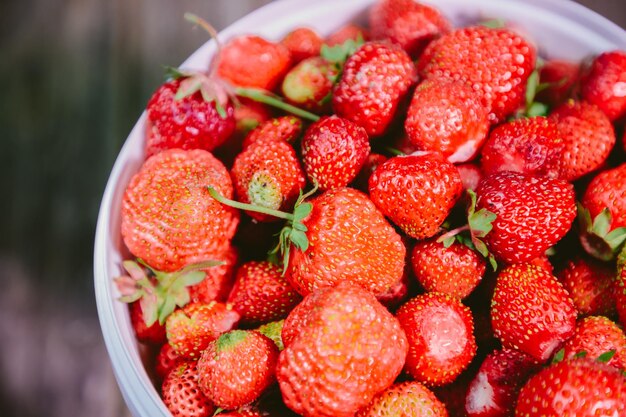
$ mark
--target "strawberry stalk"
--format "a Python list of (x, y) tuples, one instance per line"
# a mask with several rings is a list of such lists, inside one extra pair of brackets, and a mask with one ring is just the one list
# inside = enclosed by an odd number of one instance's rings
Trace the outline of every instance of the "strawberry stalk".
[(287, 103), (278, 96), (264, 90), (256, 88), (235, 87), (234, 91), (237, 96), (247, 98), (257, 102), (269, 105), (292, 114), (314, 122), (319, 120), (320, 116)]

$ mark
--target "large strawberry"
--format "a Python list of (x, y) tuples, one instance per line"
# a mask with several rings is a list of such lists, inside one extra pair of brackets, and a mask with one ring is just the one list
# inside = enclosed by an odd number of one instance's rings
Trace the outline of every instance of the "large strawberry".
[(418, 416), (441, 417), (448, 417), (448, 413), (443, 403), (437, 398), (433, 392), (417, 381), (410, 381), (393, 385), (379, 394), (364, 408), (357, 413), (355, 417), (377, 417), (400, 416)]
[(368, 404), (376, 394), (390, 386), (401, 371), (407, 351), (407, 340), (398, 322), (375, 298), (373, 294), (349, 283), (340, 283), (336, 287), (324, 289), (310, 295), (314, 300), (307, 304), (306, 319), (292, 340), (280, 354), (277, 369), (277, 376), (285, 403), (289, 408), (306, 417), (352, 417), (361, 408)]
[(491, 318), (494, 331), (505, 347), (516, 349), (528, 354), (541, 361), (546, 361), (561, 344), (574, 334), (577, 312), (567, 292), (554, 276), (541, 267), (526, 263), (517, 263), (502, 270), (498, 276), (491, 304)]
[(173, 417), (208, 417), (213, 416), (216, 409), (215, 405), (203, 394), (198, 385), (198, 374), (195, 362), (183, 362), (169, 372), (162, 385), (161, 392), (163, 401)]
[(613, 296), (613, 284), (615, 277), (615, 272), (614, 265), (604, 263), (585, 257), (577, 257), (568, 261), (565, 266), (557, 275), (564, 287), (570, 295), (579, 314), (584, 316), (589, 315), (603, 315), (610, 316), (615, 313), (615, 300)]
[(376, 206), (395, 224), (412, 237), (419, 239), (430, 237), (436, 234), (439, 228), (461, 195), (462, 189), (462, 183), (457, 169), (439, 154), (430, 152), (393, 157), (378, 167), (369, 179), (369, 189), (370, 197)]
[(416, 69), (410, 57), (400, 47), (380, 42), (366, 42), (349, 57), (344, 66), (342, 76), (333, 93), (333, 109), (337, 115), (352, 121), (364, 128), (369, 136), (380, 136), (386, 131), (393, 119), (400, 103), (417, 79)]
[(597, 359), (608, 353), (611, 357), (606, 363), (621, 370), (626, 371), (626, 335), (621, 327), (611, 320), (604, 316), (589, 316), (579, 321), (574, 334), (564, 345), (564, 354), (565, 358), (569, 358), (582, 355), (592, 359)]
[(608, 117), (612, 121), (617, 120), (626, 113), (626, 52), (617, 50), (603, 53), (595, 58), (588, 72), (581, 80), (581, 93), (583, 99), (598, 106)]

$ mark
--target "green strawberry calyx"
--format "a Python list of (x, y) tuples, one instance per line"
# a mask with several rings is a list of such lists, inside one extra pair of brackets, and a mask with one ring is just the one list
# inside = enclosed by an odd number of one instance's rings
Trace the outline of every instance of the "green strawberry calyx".
[(284, 323), (284, 318), (283, 320), (270, 322), (262, 325), (255, 330), (264, 335), (273, 341), (277, 346), (280, 352), (284, 349), (284, 345), (282, 341), (282, 331)]
[(611, 230), (612, 216), (607, 207), (592, 220), (589, 210), (578, 202), (577, 206), (578, 212), (579, 236), (581, 244), (587, 253), (600, 260), (605, 261), (613, 260), (622, 246), (626, 241), (626, 227), (621, 227)]

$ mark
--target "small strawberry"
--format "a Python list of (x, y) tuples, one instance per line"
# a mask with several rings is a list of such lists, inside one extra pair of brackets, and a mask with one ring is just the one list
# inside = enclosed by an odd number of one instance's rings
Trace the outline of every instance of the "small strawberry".
[(289, 32), (280, 42), (283, 45), (288, 49), (291, 55), (292, 61), (295, 64), (300, 62), (305, 59), (319, 55), (323, 42), (323, 41), (319, 34), (312, 29), (307, 27), (298, 27)]
[(617, 50), (602, 53), (595, 58), (589, 70), (581, 80), (581, 91), (582, 99), (598, 106), (607, 116), (612, 122), (626, 114), (626, 51), (621, 51)]
[(164, 343), (161, 347), (156, 357), (155, 362), (155, 370), (158, 377), (164, 380), (171, 370), (186, 361), (177, 354), (169, 343)]
[(569, 295), (556, 278), (542, 268), (528, 263), (519, 263), (507, 267), (499, 273), (491, 305), (491, 318), (494, 331), (504, 347), (516, 349), (528, 354), (541, 361), (546, 361), (563, 342), (573, 335), (576, 323), (577, 312)]
[(553, 107), (561, 104), (571, 97), (574, 90), (579, 79), (579, 75), (580, 69), (578, 64), (569, 61), (559, 60), (547, 60), (540, 68), (539, 77), (540, 85), (545, 86), (542, 90), (537, 92), (536, 99), (540, 102), (545, 103)]
[(483, 176), (480, 168), (477, 164), (473, 163), (466, 163), (464, 164), (456, 165), (463, 185), (464, 190), (468, 190), (475, 191), (479, 183)]
[(322, 190), (334, 189), (347, 186), (356, 176), (370, 153), (369, 139), (364, 129), (351, 121), (333, 115), (329, 117), (324, 117), (309, 127), (306, 132), (302, 141), (302, 156), (304, 168), (310, 181), (316, 184)]
[(575, 356), (584, 356), (591, 359), (596, 359), (608, 352), (612, 352), (612, 357), (604, 363), (626, 372), (626, 335), (623, 330), (617, 324), (606, 317), (602, 316), (589, 316), (579, 321), (574, 334), (564, 345), (564, 352), (565, 358), (569, 359)]
[(233, 305), (233, 309), (241, 315), (241, 324), (250, 325), (255, 325), (285, 318), (290, 311), (303, 299), (281, 274), (281, 268), (266, 261), (261, 262), (251, 261), (244, 264), (237, 270), (236, 281), (228, 298), (228, 303)]
[(439, 154), (433, 153), (421, 153), (407, 156), (398, 156), (390, 159), (378, 167), (369, 179), (369, 191), (371, 200), (390, 220), (410, 236), (419, 239), (430, 237), (436, 234), (439, 228), (461, 195), (462, 189), (461, 180), (457, 169)]
[(383, 305), (391, 311), (395, 310), (410, 298), (410, 294), (414, 286), (410, 281), (410, 266), (407, 264), (400, 280), (386, 291), (376, 295), (377, 300)]
[(216, 409), (215, 405), (203, 394), (198, 385), (198, 374), (195, 362), (183, 362), (169, 372), (162, 385), (161, 394), (164, 403), (173, 417), (208, 417), (213, 416)]
[(616, 141), (615, 133), (610, 121), (606, 116), (596, 105), (584, 102), (576, 102), (571, 100), (556, 108), (549, 117), (556, 122), (562, 139), (564, 143), (564, 149), (561, 155), (560, 168), (560, 176), (569, 181), (573, 181), (598, 168), (605, 162)]
[(409, 349), (404, 370), (418, 381), (433, 386), (443, 385), (452, 382), (470, 363), (476, 353), (476, 347), (472, 314), (468, 307), (464, 306), (461, 301), (446, 294), (431, 292), (416, 297), (401, 306), (396, 315), (408, 339)]
[(259, 140), (266, 140), (283, 141), (293, 145), (294, 142), (298, 139), (302, 132), (302, 120), (293, 116), (281, 116), (283, 117), (274, 118), (267, 120), (257, 126), (255, 129), (251, 130), (244, 140), (243, 144), (243, 148), (247, 147)]
[(359, 190), (367, 193), (368, 189), (369, 179), (378, 166), (383, 164), (388, 158), (382, 154), (371, 152), (368, 156), (352, 184), (353, 187)]
[(324, 43), (328, 46), (331, 47), (339, 45), (343, 45), (346, 41), (350, 40), (355, 41), (366, 41), (370, 39), (369, 33), (366, 29), (353, 23), (348, 23), (337, 30), (327, 37)]
[(222, 256), (216, 257), (216, 261), (223, 263), (203, 270), (206, 275), (202, 281), (188, 288), (190, 296), (191, 302), (208, 304), (212, 301), (225, 301), (233, 285), (235, 272), (239, 257), (237, 249), (232, 245)]
[(321, 56), (316, 56), (305, 59), (292, 68), (285, 76), (281, 88), (281, 90), (287, 101), (297, 106), (311, 111), (317, 113), (329, 113), (331, 106), (331, 96), (333, 87), (340, 74), (337, 64), (332, 62)]
[(333, 98), (333, 109), (338, 116), (349, 120), (363, 127), (369, 136), (380, 136), (385, 132), (391, 123), (401, 102), (417, 80), (417, 75), (415, 67), (409, 56), (399, 47), (380, 42), (367, 42), (360, 47), (346, 60), (341, 78), (334, 91)]
[(561, 282), (570, 295), (579, 314), (584, 316), (589, 315), (605, 315), (610, 316), (615, 313), (615, 300), (612, 294), (615, 275), (615, 271), (613, 267), (595, 260), (584, 257), (578, 257), (567, 262), (565, 268), (559, 272), (558, 277)]
[(165, 326), (157, 320), (153, 321), (149, 327), (146, 323), (146, 318), (142, 310), (141, 301), (135, 301), (129, 304), (129, 311), (131, 323), (137, 340), (142, 343), (156, 345), (163, 344), (166, 340)]
[(441, 417), (448, 417), (448, 413), (443, 403), (437, 398), (433, 392), (417, 381), (412, 381), (393, 385), (377, 395), (368, 405), (357, 413), (355, 417), (378, 417), (401, 416), (418, 416)]
[(203, 393), (217, 406), (224, 409), (235, 409), (251, 403), (257, 399), (275, 380), (275, 369), (278, 356), (278, 349), (272, 340), (255, 331), (243, 330), (234, 330), (223, 334), (208, 344), (207, 348), (203, 351), (197, 366), (199, 378), (199, 385)]

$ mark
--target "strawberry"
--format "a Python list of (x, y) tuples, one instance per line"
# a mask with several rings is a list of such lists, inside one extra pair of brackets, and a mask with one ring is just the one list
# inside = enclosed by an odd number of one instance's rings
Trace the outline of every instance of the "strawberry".
[(261, 37), (253, 35), (247, 35), (234, 37), (222, 48), (212, 64), (216, 69), (217, 75), (234, 86), (258, 88), (271, 91), (279, 84), (291, 65), (291, 55), (289, 49), (280, 43), (271, 42)]
[(598, 106), (607, 116), (612, 122), (626, 114), (626, 52), (617, 50), (602, 53), (594, 59), (589, 70), (581, 80), (581, 91), (582, 99)]
[(417, 86), (412, 99), (405, 122), (405, 128), (410, 142), (419, 150), (440, 152), (451, 162), (465, 162), (474, 158), (487, 137), (489, 128), (488, 111), (480, 101), (480, 95), (465, 84), (458, 82), (453, 82), (443, 79), (425, 80)]
[(163, 401), (173, 417), (208, 417), (213, 416), (216, 409), (215, 405), (202, 393), (198, 385), (198, 374), (195, 362), (184, 362), (179, 365), (169, 373), (162, 384), (161, 393)]
[[(306, 298), (303, 302), (307, 304), (306, 321), (280, 354), (276, 372), (285, 405), (305, 417), (352, 417), (361, 408), (367, 405), (376, 394), (390, 386), (402, 370), (407, 351), (406, 338), (398, 322), (375, 298), (371, 293), (353, 284), (343, 282), (332, 288), (322, 289)], [(307, 303), (308, 298), (314, 299)]]
[(271, 119), (272, 117), (269, 107), (264, 104), (245, 98), (240, 98), (235, 110), (234, 116), (236, 121), (236, 128), (235, 130), (238, 135), (245, 137), (249, 132), (257, 127), (261, 124)]
[(535, 48), (526, 40), (515, 32), (505, 28), (494, 29), (481, 26), (473, 26), (454, 30), (429, 44), (418, 61), (419, 75), (426, 79), (439, 78), (458, 80), (469, 85), (481, 95), (483, 102), (491, 111), (490, 120), (498, 122), (519, 108), (524, 103), (526, 83), (535, 66), (536, 54)]
[(186, 361), (177, 354), (169, 343), (164, 343), (159, 350), (155, 360), (155, 370), (158, 377), (164, 380), (171, 370)]
[(323, 41), (317, 32), (307, 27), (298, 27), (289, 32), (280, 42), (283, 45), (288, 49), (291, 55), (292, 61), (295, 64), (300, 62), (305, 59), (319, 55)]
[(470, 190), (475, 191), (483, 175), (480, 168), (477, 164), (473, 163), (466, 163), (464, 164), (456, 165), (464, 188), (466, 190)]
[(561, 155), (560, 168), (560, 176), (569, 181), (573, 181), (598, 168), (605, 162), (616, 141), (615, 133), (610, 121), (606, 116), (596, 105), (584, 102), (576, 102), (571, 100), (556, 108), (549, 117), (556, 122), (565, 147)]
[(216, 258), (216, 261), (224, 262), (222, 264), (203, 270), (206, 275), (202, 281), (188, 288), (190, 296), (191, 302), (208, 304), (212, 301), (222, 301), (226, 300), (234, 282), (234, 276), (239, 257), (238, 251), (234, 246), (230, 246), (228, 250), (221, 256)]
[(391, 311), (395, 311), (398, 307), (409, 299), (414, 286), (410, 280), (410, 267), (407, 263), (405, 266), (404, 272), (400, 280), (386, 291), (376, 295), (377, 300)]
[(482, 363), (478, 372), (469, 386), (466, 396), (465, 409), (469, 417), (505, 417), (513, 415), (517, 398), (519, 392), (530, 376), (539, 370), (541, 365), (533, 358), (517, 350), (506, 349), (496, 350), (489, 354)]
[(163, 344), (166, 340), (165, 326), (157, 321), (153, 321), (151, 325), (148, 326), (142, 310), (141, 301), (136, 301), (129, 304), (129, 310), (131, 323), (136, 337), (142, 343), (156, 345)]
[(491, 305), (491, 318), (494, 331), (504, 347), (517, 349), (541, 361), (546, 361), (558, 347), (574, 333), (577, 313), (572, 301), (567, 292), (555, 277), (541, 267), (525, 263), (519, 263), (507, 267), (499, 273)]
[(306, 132), (302, 141), (302, 157), (305, 170), (310, 181), (318, 185), (321, 190), (334, 189), (347, 186), (356, 176), (370, 153), (370, 145), (366, 130), (351, 121), (333, 115), (329, 117), (324, 117), (309, 127)]
[(621, 252), (620, 256), (618, 258), (618, 270), (613, 289), (619, 320), (623, 327), (626, 327), (626, 267), (624, 266), (626, 263), (626, 247), (624, 247)]
[(293, 116), (281, 116), (283, 117), (274, 118), (267, 120), (260, 124), (247, 135), (243, 143), (243, 148), (246, 148), (255, 142), (261, 139), (265, 140), (284, 141), (293, 144), (299, 137), (302, 131), (302, 120)]
[(554, 107), (561, 104), (571, 97), (574, 90), (579, 79), (579, 65), (569, 61), (559, 60), (548, 60), (541, 66), (539, 74), (540, 85), (546, 86), (542, 91), (538, 91), (536, 97), (537, 101), (547, 104)]
[(419, 3), (413, 0), (380, 0), (370, 9), (369, 16), (371, 35), (374, 39), (387, 39), (400, 46), (413, 57), (417, 57), (431, 40), (450, 30), (451, 26), (450, 22), (436, 9), (427, 5)]
[(460, 299), (466, 298), (480, 282), (487, 266), (485, 260), (472, 250), (459, 242), (454, 242), (449, 248), (434, 240), (424, 240), (416, 243), (412, 250), (411, 262), (413, 270), (418, 281), (426, 291), (444, 293)]
[(166, 327), (168, 341), (176, 353), (182, 357), (195, 360), (211, 341), (216, 339), (221, 334), (234, 328), (239, 320), (239, 314), (230, 307), (218, 302), (212, 302), (208, 304), (190, 303), (183, 308), (175, 311), (167, 318)]
[(278, 357), (278, 349), (272, 340), (255, 331), (243, 330), (234, 330), (223, 334), (209, 344), (202, 354), (198, 362), (199, 385), (203, 393), (217, 406), (224, 409), (234, 409), (252, 403), (276, 380), (274, 371)]
[(417, 80), (416, 70), (410, 57), (399, 47), (380, 42), (367, 42), (360, 47), (347, 60), (344, 66), (342, 75), (334, 91), (332, 104), (336, 114), (363, 127), (369, 136), (380, 136), (385, 132), (391, 123), (401, 102)]
[(336, 63), (331, 62), (320, 56), (316, 56), (305, 59), (292, 68), (285, 76), (281, 88), (282, 92), (287, 101), (299, 107), (318, 113), (329, 113), (331, 105), (331, 96), (333, 87), (335, 82), (338, 78), (340, 72)]
[(121, 218), (121, 229), (124, 242), (132, 254), (142, 259), (153, 268), (166, 272), (175, 271), (190, 263), (218, 258), (227, 249), (234, 234), (239, 220), (238, 213), (233, 209), (219, 204), (208, 195), (207, 186), (213, 186), (226, 196), (232, 196), (232, 184), (228, 172), (221, 162), (204, 150), (187, 151), (175, 149), (162, 152), (148, 159), (130, 182), (123, 196)]
[(432, 386), (444, 385), (453, 381), (470, 363), (476, 352), (472, 312), (457, 299), (442, 293), (430, 292), (413, 298), (406, 303), (396, 312), (396, 316), (407, 336), (409, 349), (404, 370), (414, 379)]
[[(247, 147), (236, 157), (231, 171), (236, 195), (238, 200), (244, 203), (249, 203), (275, 210), (288, 210), (292, 208), (301, 190), (305, 185), (306, 181), (305, 176), (293, 147), (285, 141), (273, 139), (259, 139)], [(276, 219), (266, 215), (249, 211), (248, 214), (258, 221), (271, 221)]]
[(442, 417), (449, 417), (444, 405), (435, 395), (433, 392), (417, 381), (412, 381), (393, 385), (377, 395), (368, 405), (357, 413), (355, 417), (378, 417), (401, 416), (419, 416)]
[(602, 316), (590, 316), (578, 321), (574, 335), (563, 345), (565, 358), (572, 358), (577, 355), (582, 355), (592, 359), (595, 359), (608, 352), (613, 352), (612, 357), (605, 363), (622, 370), (626, 370), (626, 335), (622, 329), (617, 324), (606, 317)]
[(493, 228), (484, 238), (489, 250), (499, 259), (507, 263), (523, 262), (528, 261), (542, 254), (561, 239), (567, 233), (576, 214), (575, 197), (572, 185), (563, 180), (544, 177), (537, 177), (527, 174), (505, 171), (492, 174), (483, 178), (476, 191), (477, 198), (476, 209), (486, 209), (497, 216), (492, 223)]
[(538, 116), (529, 118), (515, 120), (498, 126), (490, 133), (481, 153), (481, 167), (485, 175), (501, 171), (512, 171), (535, 175), (559, 178), (559, 164), (564, 145), (555, 122), (545, 117)]
[(410, 236), (419, 239), (430, 237), (437, 233), (441, 225), (461, 195), (462, 189), (461, 180), (457, 169), (438, 154), (432, 153), (421, 153), (407, 156), (393, 157), (378, 167), (369, 179), (369, 189), (370, 197), (376, 206), (395, 224)]
[(281, 268), (266, 261), (261, 262), (251, 261), (242, 265), (237, 271), (236, 281), (228, 298), (228, 303), (233, 305), (233, 309), (241, 315), (241, 324), (254, 325), (282, 319), (303, 299), (281, 274)]
[(368, 191), (368, 187), (369, 179), (378, 166), (385, 162), (388, 158), (382, 154), (371, 152), (368, 156), (352, 184), (353, 187), (367, 193)]
[(554, 268), (551, 262), (548, 257), (544, 254), (543, 254), (527, 262), (543, 268), (550, 273), (553, 274), (554, 270)]
[(227, 411), (217, 414), (221, 417), (266, 417), (269, 415), (262, 412), (253, 406), (246, 406), (234, 411)]
[(626, 415), (626, 378), (616, 370), (605, 365), (586, 359), (562, 361), (552, 365), (533, 376), (523, 387), (518, 398), (515, 417), (531, 417), (542, 416), (551, 417), (572, 416), (621, 416)]
[(350, 40), (355, 41), (366, 41), (370, 39), (369, 33), (366, 29), (362, 27), (352, 23), (348, 23), (337, 30), (327, 37), (324, 43), (328, 46), (331, 47), (339, 45), (343, 45), (346, 41)]
[(558, 277), (561, 282), (570, 295), (579, 314), (584, 316), (589, 315), (605, 315), (610, 316), (615, 313), (615, 300), (612, 294), (615, 275), (615, 270), (610, 266), (604, 263), (585, 257), (578, 257), (567, 262), (564, 269), (559, 272)]

